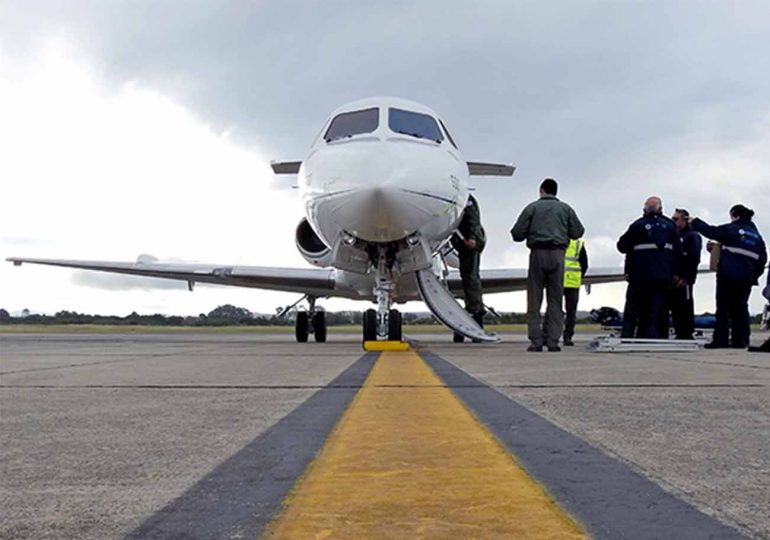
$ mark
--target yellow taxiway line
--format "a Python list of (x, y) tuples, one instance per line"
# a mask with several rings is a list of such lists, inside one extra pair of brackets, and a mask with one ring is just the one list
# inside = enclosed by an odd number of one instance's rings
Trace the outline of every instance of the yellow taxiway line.
[(586, 538), (586, 534), (576, 522), (562, 510), (454, 395), (414, 352), (383, 352), (365, 383), (337, 425), (319, 454), (288, 497), (283, 510), (268, 529), (268, 535), (280, 538), (487, 537), (554, 539)]

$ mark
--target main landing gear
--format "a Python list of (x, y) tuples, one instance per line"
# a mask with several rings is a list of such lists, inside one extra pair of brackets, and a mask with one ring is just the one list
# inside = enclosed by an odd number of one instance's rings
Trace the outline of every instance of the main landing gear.
[(306, 311), (298, 311), (296, 315), (295, 328), (295, 333), (296, 341), (302, 343), (307, 342), (310, 334), (313, 334), (314, 338), (317, 343), (324, 343), (327, 339), (327, 326), (324, 311), (316, 310), (315, 302), (317, 298), (308, 296), (309, 309)]

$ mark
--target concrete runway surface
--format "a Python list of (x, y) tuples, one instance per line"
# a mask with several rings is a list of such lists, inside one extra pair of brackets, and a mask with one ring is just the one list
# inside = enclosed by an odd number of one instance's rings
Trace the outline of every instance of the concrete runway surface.
[(414, 352), (363, 353), (357, 336), (331, 335), (328, 344), (296, 344), (289, 335), (221, 334), (0, 334), (0, 538), (156, 538), (353, 537), (712, 538), (770, 537), (770, 355), (728, 350), (693, 353), (598, 354), (584, 349), (590, 336), (580, 336), (576, 347), (557, 353), (527, 353), (525, 336), (509, 334), (501, 345), (452, 344), (450, 334), (413, 336)]

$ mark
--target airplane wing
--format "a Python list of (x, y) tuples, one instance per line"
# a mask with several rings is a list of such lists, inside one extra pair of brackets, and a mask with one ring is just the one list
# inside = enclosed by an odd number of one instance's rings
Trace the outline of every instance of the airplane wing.
[(197, 282), (301, 293), (321, 297), (326, 297), (334, 294), (334, 270), (221, 265), (190, 263), (171, 263), (152, 261), (122, 262), (46, 259), (10, 257), (6, 260), (18, 266), (23, 263), (47, 265), (106, 272), (187, 281), (190, 288)]
[[(526, 290), (527, 286), (527, 268), (518, 268), (516, 269), (489, 269), (480, 271), (483, 293), (496, 293)], [(625, 275), (621, 268), (590, 268), (582, 280), (584, 285), (618, 282), (625, 281)], [(447, 277), (447, 284), (451, 292), (462, 297), (463, 292), (461, 279), (459, 271), (450, 271)]]
[(499, 164), (480, 162), (467, 162), (469, 174), (473, 176), (513, 176), (516, 167), (512, 164)]

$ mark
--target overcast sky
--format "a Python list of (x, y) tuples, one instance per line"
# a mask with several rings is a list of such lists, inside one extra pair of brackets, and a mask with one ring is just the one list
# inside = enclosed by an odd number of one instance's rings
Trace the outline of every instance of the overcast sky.
[[(511, 242), (508, 231), (522, 207), (535, 197), (540, 180), (549, 175), (561, 182), (560, 198), (572, 204), (586, 225), (589, 256), (595, 266), (622, 265), (614, 244), (650, 194), (661, 195), (666, 212), (682, 206), (714, 223), (726, 222), (729, 206), (740, 202), (756, 210), (759, 229), (770, 238), (770, 5), (766, 2), (542, 2), (333, 2), (92, 1), (45, 2), (0, 0), (0, 255), (115, 260), (132, 260), (144, 252), (165, 259), (237, 264), (307, 267), (294, 247), (293, 232), (303, 214), (290, 179), (271, 176), (269, 159), (301, 159), (327, 114), (342, 103), (373, 95), (394, 95), (422, 102), (439, 111), (469, 160), (514, 161), (519, 167), (513, 179), (473, 179), (490, 241), (481, 263), (486, 267), (526, 266), (527, 249)], [(131, 312), (197, 314), (227, 302), (265, 313), (295, 300), (297, 295), (232, 288), (198, 286), (193, 294), (180, 284), (32, 266), (17, 268), (0, 263), (0, 308), (51, 312), (62, 309), (123, 315)], [(624, 285), (597, 286), (590, 296), (582, 295), (580, 310), (609, 304), (622, 309)], [(524, 292), (490, 296), (487, 302), (498, 309), (524, 311)], [(696, 311), (714, 310), (712, 277), (696, 285)], [(337, 300), (324, 303), (328, 309), (366, 308), (365, 304)], [(751, 310), (760, 312), (763, 302), (755, 287)]]

